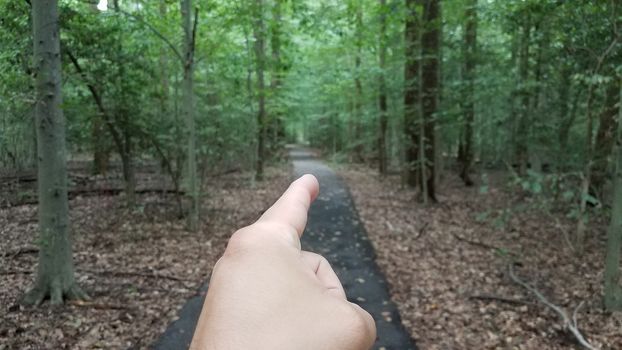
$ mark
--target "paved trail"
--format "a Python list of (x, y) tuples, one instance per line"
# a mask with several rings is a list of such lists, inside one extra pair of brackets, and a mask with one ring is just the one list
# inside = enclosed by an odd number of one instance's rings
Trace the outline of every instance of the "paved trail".
[[(313, 157), (311, 152), (295, 147), (290, 153), (296, 177), (308, 173), (314, 174), (320, 182), (321, 194), (311, 208), (309, 215), (309, 221), (302, 240), (302, 249), (320, 253), (328, 259), (339, 277), (346, 291), (349, 300), (358, 304), (371, 313), (376, 322), (379, 337), (373, 349), (400, 350), (416, 349), (415, 345), (401, 325), (399, 315), (395, 306), (390, 300), (385, 279), (374, 261), (374, 250), (360, 221), (352, 199), (343, 181), (326, 165)], [(190, 300), (180, 312), (179, 320), (171, 324), (165, 333), (154, 345), (153, 349), (183, 349), (188, 347), (200, 310), (205, 288), (200, 295)]]

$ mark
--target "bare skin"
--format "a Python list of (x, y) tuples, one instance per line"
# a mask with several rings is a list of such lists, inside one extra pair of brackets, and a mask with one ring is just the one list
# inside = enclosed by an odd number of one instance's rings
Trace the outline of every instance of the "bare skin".
[(343, 288), (337, 276), (325, 258), (317, 254), (301, 250), (300, 239), (306, 224), (309, 206), (318, 195), (319, 184), (313, 175), (305, 175), (294, 182), (276, 203), (255, 223), (239, 230), (231, 238), (224, 254), (214, 267), (208, 292), (191, 346), (193, 350), (265, 349), (278, 350), (365, 350), (371, 347), (376, 337), (376, 328), (372, 317), (358, 305), (348, 302)]

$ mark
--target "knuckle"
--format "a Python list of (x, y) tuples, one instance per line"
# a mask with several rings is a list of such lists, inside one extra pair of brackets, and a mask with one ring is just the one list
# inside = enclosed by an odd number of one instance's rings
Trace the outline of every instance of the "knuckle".
[(350, 330), (355, 338), (359, 340), (362, 346), (367, 347), (371, 346), (375, 340), (376, 336), (376, 328), (375, 323), (372, 317), (365, 311), (357, 306), (354, 306), (351, 310), (350, 321), (351, 319)]
[(236, 252), (240, 250), (244, 250), (250, 246), (256, 239), (253, 237), (257, 236), (251, 233), (248, 227), (243, 227), (245, 228), (240, 229), (233, 233), (228, 242), (227, 247), (224, 254), (229, 254), (233, 252)]

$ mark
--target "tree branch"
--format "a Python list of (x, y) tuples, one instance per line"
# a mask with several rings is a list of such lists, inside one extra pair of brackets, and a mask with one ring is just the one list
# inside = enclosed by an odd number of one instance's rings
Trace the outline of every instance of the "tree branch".
[(520, 279), (514, 274), (513, 267), (513, 262), (508, 265), (509, 276), (513, 281), (534, 294), (543, 304), (553, 310), (562, 318), (563, 326), (571, 332), (579, 343), (579, 344), (588, 349), (592, 350), (596, 350), (584, 337), (580, 332), (576, 323), (576, 315), (583, 303), (583, 301), (575, 310), (573, 316), (573, 320), (571, 320), (566, 312), (560, 307), (550, 302), (543, 294), (533, 287)]
[(193, 27), (191, 41), (191, 47), (192, 57), (194, 57), (194, 56), (196, 41), (197, 28), (199, 15), (199, 8), (195, 6), (195, 13)]
[(64, 52), (67, 54), (76, 70), (87, 86), (100, 112), (104, 118), (103, 118), (117, 146), (120, 150), (124, 149), (123, 144), (124, 146), (120, 133), (116, 129), (112, 118), (109, 114), (103, 103), (101, 96), (97, 90), (94, 85), (88, 82), (88, 78), (79, 63), (77, 59), (69, 49), (70, 48), (64, 47)]
[[(180, 61), (180, 62), (184, 62), (184, 58), (175, 46), (161, 33), (154, 27), (149, 23), (141, 18), (133, 14), (127, 12), (123, 10), (119, 9), (119, 13), (123, 14), (140, 23), (147, 27), (151, 31), (160, 39), (167, 44), (168, 47), (172, 50), (175, 55)], [(196, 16), (195, 19), (196, 22)]]

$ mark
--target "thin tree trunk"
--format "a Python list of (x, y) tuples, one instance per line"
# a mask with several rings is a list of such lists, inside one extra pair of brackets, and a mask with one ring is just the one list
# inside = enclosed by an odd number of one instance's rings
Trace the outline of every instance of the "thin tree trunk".
[(193, 79), (194, 71), (194, 47), (198, 17), (198, 10), (195, 9), (194, 25), (192, 22), (192, 0), (181, 0), (180, 6), (182, 17), (182, 27), (184, 31), (184, 54), (183, 69), (182, 98), (184, 102), (182, 107), (182, 111), (186, 125), (187, 147), (187, 183), (190, 205), (188, 219), (188, 226), (191, 231), (197, 231), (199, 226), (199, 191), (197, 174), (196, 141)]
[(387, 92), (385, 77), (386, 63), (387, 41), (386, 32), (387, 28), (387, 7), (386, 0), (379, 0), (380, 9), (380, 22), (379, 55), (379, 69), (380, 69), (378, 85), (379, 85), (379, 94), (378, 96), (379, 110), (378, 153), (379, 162), (378, 163), (380, 176), (386, 176), (387, 172), (387, 155), (386, 138), (388, 119)]
[(600, 114), (599, 125), (596, 135), (594, 158), (593, 178), (592, 183), (598, 195), (602, 195), (602, 191), (609, 174), (609, 159), (615, 139), (615, 135), (617, 128), (617, 119), (619, 106), (618, 101), (620, 87), (619, 86), (619, 80), (615, 80), (608, 84), (606, 89), (604, 107)]
[[(135, 173), (133, 167), (133, 155), (132, 150), (133, 136), (130, 130), (130, 121), (127, 108), (128, 102), (126, 101), (125, 86), (126, 79), (125, 66), (122, 58), (123, 50), (122, 40), (123, 34), (121, 33), (117, 40), (115, 49), (116, 57), (116, 82), (117, 88), (120, 92), (118, 105), (113, 109), (115, 113), (117, 125), (120, 125), (122, 140), (120, 151), (120, 155), (122, 159), (123, 175), (125, 186), (126, 203), (130, 208), (135, 206)], [(118, 15), (122, 12), (120, 8), (118, 0), (113, 1), (114, 10)]]
[(271, 115), (269, 126), (272, 135), (271, 146), (271, 152), (275, 153), (281, 145), (281, 141), (285, 134), (284, 130), (284, 126), (282, 122), (281, 108), (277, 105), (283, 78), (284, 69), (281, 57), (281, 20), (282, 4), (284, 0), (275, 0), (272, 7), (271, 36), (271, 49), (272, 63), (271, 61), (272, 73), (270, 87), (272, 101), (276, 102), (272, 104)]
[(436, 202), (435, 189), (435, 129), (436, 123), (435, 121), (438, 103), (439, 85), (439, 50), (441, 18), (440, 15), (440, 4), (439, 0), (427, 0), (424, 7), (423, 20), (425, 29), (422, 34), (421, 40), (422, 50), (422, 87), (421, 106), (424, 125), (424, 130), (425, 160), (423, 160), (422, 168), (425, 168), (422, 181), (426, 181), (426, 191), (423, 195)]
[(565, 152), (566, 150), (567, 134), (566, 130), (566, 135), (562, 135), (562, 130), (568, 119), (570, 93), (571, 81), (571, 74), (570, 65), (562, 63), (559, 73), (560, 82), (558, 86), (559, 106), (558, 138), (557, 167), (561, 172), (566, 162)]
[(38, 162), (38, 180), (40, 249), (36, 281), (33, 288), (23, 296), (22, 303), (38, 305), (49, 295), (51, 304), (62, 304), (64, 299), (83, 299), (87, 297), (77, 285), (74, 276), (71, 241), (69, 231), (65, 134), (65, 121), (62, 111), (61, 74), (60, 41), (58, 7), (57, 0), (41, 0), (32, 2), (32, 17), (33, 25), (36, 103), (35, 112), (38, 146), (37, 156)]
[(92, 128), (91, 133), (93, 152), (93, 174), (106, 174), (109, 160), (109, 154), (108, 150), (106, 146), (103, 122), (101, 115), (97, 115), (92, 118)]
[(255, 43), (254, 47), (255, 51), (258, 98), (257, 127), (257, 153), (255, 177), (257, 181), (263, 180), (265, 151), (266, 117), (266, 112), (265, 79), (264, 75), (265, 69), (265, 29), (263, 11), (263, 0), (255, 0), (255, 22), (254, 31)]
[(463, 73), (464, 85), (463, 107), (464, 129), (464, 145), (461, 154), (461, 170), (460, 175), (466, 186), (472, 186), (473, 182), (470, 177), (470, 173), (474, 156), (473, 145), (473, 128), (475, 112), (474, 103), (475, 81), (475, 71), (477, 56), (477, 0), (471, 0), (466, 4), (465, 15), (465, 24), (463, 50), (464, 62)]
[(416, 10), (417, 6), (421, 5), (421, 0), (406, 0), (406, 6), (407, 14), (405, 24), (405, 57), (404, 78), (405, 82), (404, 93), (404, 128), (405, 132), (404, 139), (405, 167), (404, 171), (405, 183), (411, 187), (416, 187), (418, 183), (418, 176), (419, 142), (420, 134), (418, 124), (421, 115), (420, 104), (420, 66), (420, 54), (418, 50), (420, 18), (420, 14)]
[[(593, 138), (593, 116), (592, 105), (594, 97), (595, 84), (589, 84), (586, 108), (587, 118), (586, 149), (586, 160), (581, 187), (580, 206), (579, 218), (577, 226), (576, 237), (576, 246), (579, 253), (583, 252), (585, 237), (585, 233), (587, 222), (586, 212), (590, 186), (591, 182), (594, 153)], [(616, 32), (610, 44), (598, 58), (595, 67), (592, 72), (592, 76), (599, 74), (603, 63), (616, 45), (619, 39)]]
[(355, 161), (360, 163), (363, 159), (363, 144), (361, 140), (362, 128), (361, 124), (362, 118), (362, 101), (363, 95), (361, 77), (362, 73), (361, 71), (363, 39), (363, 12), (361, 3), (357, 3), (356, 7), (355, 28), (355, 43), (356, 47), (355, 60), (355, 69), (354, 80), (355, 88), (353, 121), (353, 130), (354, 138), (350, 141), (353, 141), (355, 146), (353, 152)]
[[(607, 238), (606, 255), (604, 275), (604, 303), (606, 308), (611, 311), (622, 309), (622, 288), (620, 285), (620, 259), (622, 243), (622, 122), (622, 108), (618, 108), (618, 121), (616, 142), (615, 146), (616, 168), (614, 179), (614, 197), (611, 220)], [(622, 89), (620, 89), (618, 101), (622, 102)]]
[(528, 160), (528, 151), (530, 116), (530, 95), (528, 86), (529, 74), (529, 54), (531, 30), (531, 22), (529, 17), (525, 17), (522, 27), (521, 38), (519, 53), (519, 92), (521, 104), (518, 124), (516, 136), (516, 161), (518, 165), (518, 173), (523, 176), (526, 172)]

